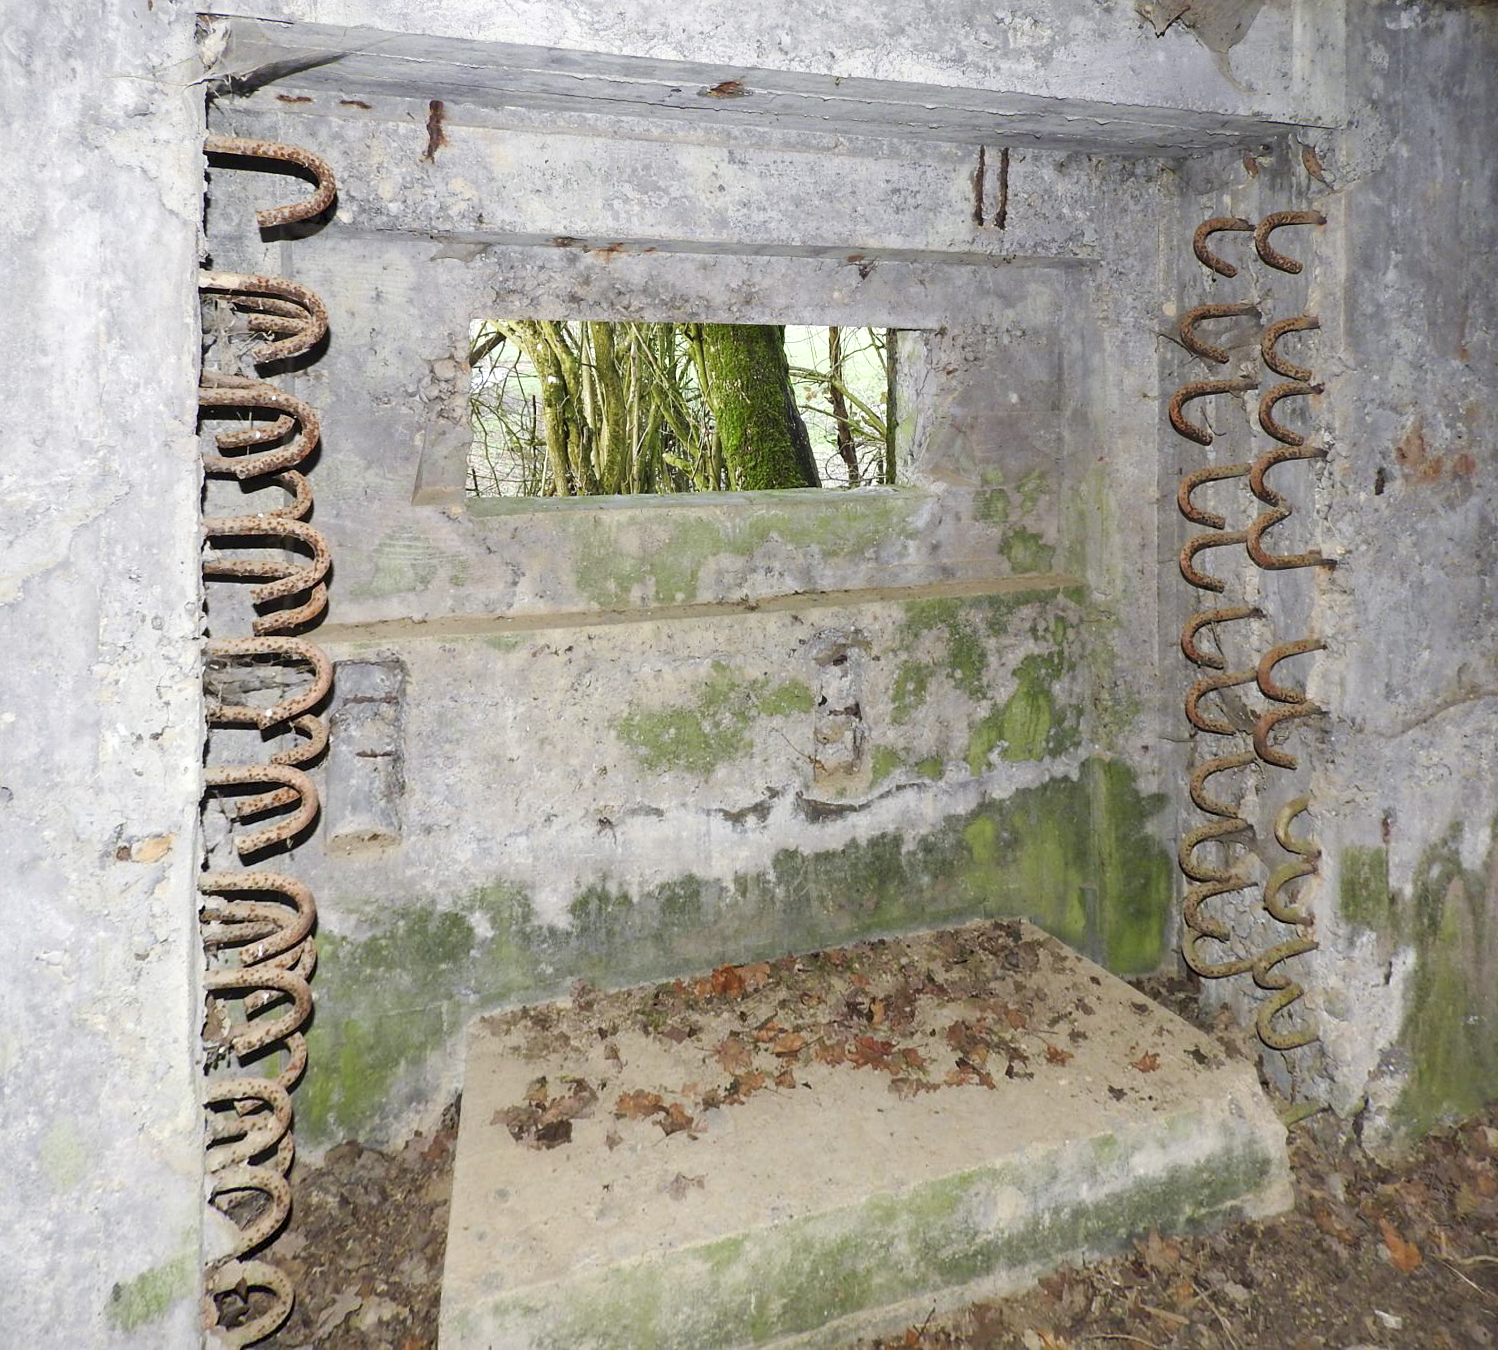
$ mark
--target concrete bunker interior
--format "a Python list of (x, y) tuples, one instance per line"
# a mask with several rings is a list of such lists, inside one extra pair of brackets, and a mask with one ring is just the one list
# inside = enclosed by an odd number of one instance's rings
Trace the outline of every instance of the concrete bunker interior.
[[(308, 634), (332, 661), (326, 756), (309, 768), (321, 807), (285, 867), (317, 896), (315, 1003), (295, 1102), (297, 1147), (310, 1157), (344, 1138), (392, 1146), (433, 1121), (462, 1085), (464, 1035), (479, 1016), (574, 993), (703, 975), (878, 937), (1023, 918), (1114, 975), (1149, 975), (1200, 943), (1199, 963), (1240, 961), (1202, 997), (1268, 1029), (1262, 1072), (1290, 1101), (1324, 1106), (1388, 1149), (1495, 1093), (1491, 774), (1449, 771), (1459, 743), (1486, 767), (1493, 731), (1491, 632), (1455, 651), (1449, 636), (1490, 611), (1492, 470), (1479, 430), (1491, 389), (1492, 315), (1450, 277), (1373, 283), (1413, 250), (1401, 204), (1424, 191), (1434, 220), (1480, 242), (1467, 205), (1427, 188), (1433, 165), (1482, 159), (1402, 92), (1399, 155), (1377, 148), (1366, 111), (1394, 61), (1415, 91), (1434, 83), (1486, 19), (1432, 18), (1418, 61), (1389, 46), (1402, 3), (1367, 17), (1306, 3), (1239, 5), (1225, 28), (1111, 6), (1085, 36), (1055, 37), (1067, 5), (1016, 8), (977, 51), (894, 54), (846, 12), (811, 14), (804, 35), (697, 32), (668, 42), (633, 10), (615, 25), (570, 6), (531, 5), (513, 28), (452, 5), (231, 5), (212, 17), (165, 5), (154, 36), (202, 78), (162, 143), (193, 147), (172, 202), (180, 249), (220, 276), (290, 279), (326, 308), (327, 335), (305, 359), (266, 368), (242, 304), (211, 284), (201, 314), (203, 371), (265, 381), (319, 414), (312, 524), (331, 548), (330, 610)], [(513, 501), (469, 494), (471, 326), (498, 314), (547, 314), (638, 323), (833, 324), (898, 332), (894, 487)], [(189, 1217), (202, 1187), (200, 1130), (158, 1085), (152, 1138), (170, 1140), (141, 1260), (60, 1318), (81, 1343), (193, 1343), (198, 1269), (224, 1255), (220, 1218)], [(1177, 493), (1194, 468), (1248, 465), (1266, 452), (1261, 397), (1280, 378), (1301, 386), (1276, 425), (1331, 449), (1322, 462), (1277, 461), (1273, 478), (1296, 513), (1273, 523), (1273, 555), (1320, 554), (1310, 566), (1265, 568), (1244, 548), (1190, 556), (1229, 585), (1213, 618), (1177, 563), (1203, 526), (1236, 546), (1263, 507), (1226, 473)], [(311, 188), (263, 159), (211, 155), (201, 211), (201, 136), (304, 147), (336, 170), (337, 202), (311, 221), (254, 229), (256, 212)], [(188, 804), (168, 819), (118, 827), (117, 865), (151, 870), (158, 909), (200, 869)], [(198, 840), (213, 872), (237, 868), (245, 830), (210, 792)], [(208, 649), (209, 708), (280, 696)], [(1201, 767), (1278, 709), (1296, 716), (1261, 749), (1208, 786)], [(258, 611), (209, 573), (209, 644), (248, 629)], [(1302, 212), (1271, 238), (1230, 226), (1204, 242), (1237, 273), (1202, 265), (1202, 221), (1259, 222)], [(230, 423), (210, 400), (196, 438), (181, 432), (183, 474)], [(208, 738), (208, 787), (249, 733), (216, 727)], [(210, 469), (203, 515), (256, 508)], [(202, 935), (161, 919), (181, 969), (198, 970)], [(184, 1034), (178, 1087), (198, 1110), (202, 1051)], [(196, 615), (197, 562), (185, 544), (172, 594)], [(193, 483), (161, 513), (194, 540)], [(1320, 327), (1289, 329), (1259, 367), (1265, 327), (1314, 314)], [(1173, 393), (1253, 368), (1261, 387)], [(1213, 670), (1196, 725), (1181, 716), (1186, 689)], [(1180, 320), (1211, 303), (1239, 310), (1204, 316), (1193, 348)], [(1222, 866), (1243, 884), (1190, 901)], [(191, 648), (196, 617), (152, 630)], [(1252, 958), (1315, 932), (1259, 974)], [(1482, 565), (1451, 580), (1451, 559), (1468, 545)], [(177, 732), (192, 723), (192, 696), (175, 687)], [(1183, 848), (1204, 821), (1240, 827)], [(771, 1320), (750, 1340), (810, 1331)], [(1259, 904), (1269, 885), (1283, 888), (1281, 918)], [(1160, 42), (1180, 79), (1160, 88)], [(960, 5), (933, 25), (977, 24)]]

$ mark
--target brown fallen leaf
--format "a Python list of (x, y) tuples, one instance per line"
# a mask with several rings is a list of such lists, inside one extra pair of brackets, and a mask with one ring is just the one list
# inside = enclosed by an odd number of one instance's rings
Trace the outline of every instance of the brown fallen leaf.
[(1379, 1218), (1379, 1228), (1392, 1263), (1401, 1273), (1408, 1274), (1421, 1265), (1423, 1260), (1419, 1247), (1403, 1238), (1387, 1218)]
[(695, 1122), (679, 1102), (670, 1104), (663, 1116), (656, 1119), (655, 1123), (660, 1126), (667, 1137), (682, 1131), (691, 1131), (695, 1126)]
[(534, 1146), (550, 1149), (570, 1142), (572, 1137), (572, 1122), (568, 1119), (562, 1118), (548, 1121), (537, 1128), (534, 1137)]
[(1173, 1270), (1178, 1263), (1181, 1255), (1181, 1248), (1178, 1243), (1161, 1237), (1158, 1231), (1152, 1229), (1143, 1240), (1135, 1239), (1134, 1245), (1149, 1266), (1157, 1270)]
[(1131, 1062), (1132, 1066), (1142, 1073), (1148, 1073), (1156, 1071), (1160, 1066), (1159, 1054), (1150, 1050)]
[(634, 1090), (620, 1094), (615, 1104), (614, 1113), (617, 1117), (637, 1120), (645, 1118), (664, 1109), (661, 1097), (657, 1094), (643, 1090)]
[(762, 1044), (773, 1041), (787, 1030), (772, 1015), (756, 1027), (753, 1034), (754, 1040)]
[(524, 1094), (525, 1100), (539, 1107), (544, 1107), (548, 1094), (548, 1080), (544, 1075), (531, 1081), (528, 1085)]
[(738, 968), (731, 965), (723, 965), (713, 972), (710, 984), (712, 993), (716, 996), (726, 998), (737, 998), (742, 996), (745, 991), (745, 981)]
[(703, 97), (718, 98), (734, 98), (748, 96), (750, 92), (739, 79), (728, 79), (706, 88), (699, 90), (699, 95)]
[(936, 1085), (923, 1080), (905, 1076), (896, 1076), (889, 1079), (888, 1090), (900, 1100), (909, 1100), (925, 1092), (938, 1090)]
[(750, 993), (756, 992), (770, 982), (771, 976), (771, 967), (768, 962), (762, 961), (739, 966), (738, 971), (743, 983), (745, 992)]
[(1072, 1052), (1064, 1050), (1054, 1045), (1048, 1044), (1046, 1048), (1046, 1058), (1048, 1063), (1059, 1065), (1064, 1065), (1074, 1057)]
[(734, 1075), (723, 1098), (725, 1104), (733, 1105), (742, 1104), (755, 1092), (763, 1088), (768, 1080), (766, 1074), (756, 1071)]
[(771, 1052), (777, 1056), (793, 1056), (800, 1052), (806, 1044), (806, 1037), (799, 1032), (785, 1032), (775, 1038), (770, 1046)]
[(855, 1067), (869, 1067), (888, 1070), (888, 1057), (894, 1048), (892, 1042), (868, 1036), (857, 1036), (854, 1041), (854, 1048), (850, 1058)]
[(1317, 1199), (1311, 1203), (1311, 1217), (1317, 1228), (1324, 1233), (1351, 1247), (1356, 1246), (1358, 1240), (1355, 1231), (1340, 1219), (1336, 1209), (1323, 1200)]
[(701, 1176), (692, 1177), (678, 1172), (664, 1188), (667, 1194), (674, 1200), (679, 1201), (683, 1200), (691, 1188), (705, 1189), (705, 1178)]
[(722, 1068), (730, 1073), (736, 1073), (748, 1068), (753, 1059), (753, 1048), (736, 1034), (730, 1034), (716, 1047), (714, 1054)]
[(927, 1061), (916, 1047), (903, 1047), (899, 1053), (899, 1057), (907, 1068), (917, 1071), (924, 1071), (927, 1066)]
[(658, 1035), (676, 1044), (681, 1044), (692, 1035), (692, 1029), (679, 1024), (673, 1024), (662, 1029)]
[(775, 1086), (784, 1089), (793, 1089), (797, 1085), (793, 1070), (788, 1066), (780, 1070), (774, 1080)]
[(839, 1065), (847, 1062), (848, 1056), (846, 1043), (839, 1039), (824, 1039), (818, 1043), (814, 1052), (814, 1056), (818, 1062), (828, 1065)]

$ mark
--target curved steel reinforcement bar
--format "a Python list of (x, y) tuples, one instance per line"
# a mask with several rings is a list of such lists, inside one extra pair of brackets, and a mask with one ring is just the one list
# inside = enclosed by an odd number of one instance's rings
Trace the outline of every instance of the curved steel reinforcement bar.
[(1229, 360), (1229, 353), (1226, 348), (1206, 342), (1195, 334), (1196, 325), (1204, 321), (1234, 317), (1257, 317), (1259, 312), (1257, 305), (1253, 303), (1234, 304), (1205, 304), (1192, 308), (1179, 322), (1179, 334), (1182, 344), (1194, 355), (1218, 364), (1226, 364)]
[[(204, 271), (199, 274), (199, 290), (225, 293), (231, 307), (247, 314), (246, 325), (250, 332), (283, 334), (254, 349), (249, 355), (259, 365), (304, 354), (317, 344), (327, 333), (327, 316), (323, 303), (311, 290), (287, 279), (254, 275)], [(268, 301), (292, 301), (268, 308)]]
[(1204, 446), (1212, 444), (1215, 435), (1208, 429), (1191, 422), (1185, 417), (1184, 408), (1186, 403), (1200, 398), (1223, 394), (1237, 394), (1256, 389), (1259, 383), (1257, 377), (1246, 377), (1237, 379), (1196, 381), (1182, 386), (1171, 399), (1168, 410), (1169, 419), (1174, 430), (1184, 437)]
[(1297, 365), (1276, 350), (1278, 342), (1286, 334), (1320, 329), (1319, 318), (1313, 315), (1301, 315), (1270, 325), (1262, 334), (1260, 347), (1261, 357), (1266, 367), (1289, 380), (1309, 384), (1314, 379), (1311, 368)]
[(1299, 225), (1323, 226), (1326, 222), (1325, 216), (1316, 211), (1285, 211), (1268, 214), (1254, 230), (1254, 244), (1261, 260), (1269, 266), (1290, 274), (1299, 274), (1303, 268), (1303, 263), (1277, 251), (1270, 243), (1270, 237), (1273, 232), (1286, 226)]
[(1192, 244), (1194, 255), (1206, 267), (1229, 280), (1237, 275), (1238, 268), (1220, 257), (1208, 247), (1208, 241), (1213, 234), (1226, 231), (1252, 232), (1255, 228), (1251, 222), (1240, 217), (1215, 217), (1203, 222), (1194, 233)]
[[(205, 1323), (215, 1344), (242, 1348), (272, 1335), (291, 1313), (295, 1290), (285, 1273), (251, 1255), (275, 1237), (291, 1210), (288, 1176), (295, 1150), (290, 1093), (307, 1065), (304, 1026), (311, 1013), (316, 905), (307, 885), (275, 870), (215, 870), (199, 878), (201, 938), (210, 963), (203, 977), (209, 1069), (204, 1095), (209, 1201), (239, 1229), (226, 1257), (210, 1266), (205, 1281)], [(223, 803), (232, 822), (277, 812), (279, 819), (233, 837), (239, 857), (294, 843), (317, 821), (318, 792), (306, 769), (328, 745), (328, 724), (313, 712), (330, 691), (333, 665), (321, 648), (290, 631), (316, 621), (325, 612), (331, 553), (325, 536), (305, 521), (313, 505), (307, 478), (297, 470), (318, 444), (321, 428), (314, 408), (266, 381), (225, 372), (204, 371), (197, 396), (204, 415), (268, 412), (268, 418), (219, 429), (203, 462), (205, 473), (272, 489), (276, 505), (264, 512), (204, 519), (204, 578), (251, 581), (251, 603), (278, 606), (252, 620), (252, 636), (216, 636), (205, 643), (205, 671), (225, 671), (241, 660), (306, 667), (311, 677), (266, 706), (228, 701), (212, 690), (205, 713), (210, 727), (251, 727), (286, 738), (266, 763), (217, 765), (204, 769), (205, 786), (213, 793), (268, 786)], [(257, 364), (298, 356), (312, 350), (327, 332), (326, 308), (311, 290), (287, 279), (207, 271), (200, 274), (200, 289), (221, 294), (251, 332), (268, 337), (250, 353)], [(324, 161), (297, 146), (210, 136), (204, 147), (211, 154), (284, 161), (313, 173), (318, 189), (306, 200), (257, 212), (262, 228), (312, 219), (328, 210), (337, 188)], [(219, 542), (259, 551), (257, 556), (225, 556)]]
[(314, 195), (302, 201), (278, 207), (261, 209), (256, 212), (256, 223), (263, 229), (309, 220), (323, 213), (332, 203), (336, 194), (336, 183), (331, 170), (325, 161), (304, 148), (269, 141), (212, 135), (205, 138), (204, 147), (206, 154), (236, 156), (285, 162), (307, 170), (315, 178), (317, 185)]

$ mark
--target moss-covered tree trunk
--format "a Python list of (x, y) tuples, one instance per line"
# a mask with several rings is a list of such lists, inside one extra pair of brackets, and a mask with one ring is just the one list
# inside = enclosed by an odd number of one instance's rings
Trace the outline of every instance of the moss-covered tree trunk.
[(806, 427), (797, 408), (784, 347), (784, 328), (767, 325), (707, 325), (703, 327), (704, 354), (708, 377), (708, 397), (731, 481), (738, 490), (817, 487), (820, 483)]

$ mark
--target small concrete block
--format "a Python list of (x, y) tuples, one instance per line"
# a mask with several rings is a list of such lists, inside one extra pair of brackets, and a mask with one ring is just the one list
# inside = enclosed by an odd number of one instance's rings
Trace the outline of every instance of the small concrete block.
[(336, 664), (334, 685), (339, 703), (346, 704), (363, 701), (398, 701), (403, 694), (406, 676), (404, 663), (395, 658), (368, 660), (343, 660)]
[(1058, 1265), (1121, 1249), (1135, 1235), (1191, 1231), (1282, 1211), (1292, 1203), (1284, 1131), (1247, 1062), (1229, 1062), (1209, 1039), (1032, 926), (1006, 921), (717, 971), (711, 977), (527, 1008), (478, 1020), (470, 1033), (441, 1310), (442, 1350), (508, 1347), (717, 1347), (778, 1342), (827, 1345), (921, 1321), (930, 1311), (1017, 1289)]

